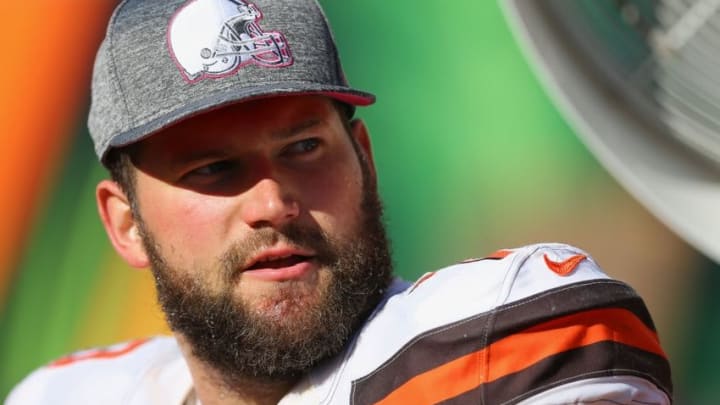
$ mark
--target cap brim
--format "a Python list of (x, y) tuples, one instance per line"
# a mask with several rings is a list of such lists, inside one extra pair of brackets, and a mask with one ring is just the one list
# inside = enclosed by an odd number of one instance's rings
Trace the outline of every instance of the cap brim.
[(367, 106), (376, 102), (373, 94), (347, 87), (337, 86), (318, 85), (305, 83), (286, 83), (282, 86), (275, 85), (269, 86), (255, 87), (250, 89), (234, 90), (197, 101), (166, 112), (155, 119), (144, 124), (123, 132), (111, 139), (106, 150), (101, 159), (103, 163), (110, 148), (122, 147), (139, 141), (161, 130), (169, 127), (194, 116), (231, 105), (265, 98), (289, 96), (314, 95), (322, 95), (353, 106)]

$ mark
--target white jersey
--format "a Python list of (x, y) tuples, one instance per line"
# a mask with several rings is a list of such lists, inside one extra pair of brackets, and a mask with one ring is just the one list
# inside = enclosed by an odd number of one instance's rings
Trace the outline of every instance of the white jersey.
[[(672, 392), (669, 364), (661, 348), (651, 319), (640, 297), (630, 287), (606, 276), (586, 253), (568, 245), (547, 244), (500, 251), (487, 258), (467, 261), (423, 276), (412, 285), (396, 280), (379, 306), (340, 355), (308, 374), (279, 404), (570, 404), (669, 404)], [(10, 394), (7, 405), (46, 404), (186, 404), (193, 395), (192, 379), (174, 338), (159, 337), (71, 355), (33, 372)]]

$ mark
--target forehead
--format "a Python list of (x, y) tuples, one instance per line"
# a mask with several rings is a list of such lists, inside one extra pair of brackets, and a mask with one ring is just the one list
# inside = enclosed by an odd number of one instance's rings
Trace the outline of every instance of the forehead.
[(280, 137), (299, 128), (315, 125), (332, 125), (340, 122), (339, 115), (334, 103), (325, 96), (289, 96), (261, 99), (228, 106), (195, 116), (162, 130), (135, 144), (136, 155), (142, 156), (144, 152), (161, 150), (165, 153), (200, 148), (210, 145), (230, 142), (251, 144), (266, 139), (260, 135)]

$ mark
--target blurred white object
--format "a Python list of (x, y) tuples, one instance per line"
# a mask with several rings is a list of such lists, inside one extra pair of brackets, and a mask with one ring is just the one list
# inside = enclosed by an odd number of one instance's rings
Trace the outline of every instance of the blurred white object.
[(611, 1), (581, 0), (505, 0), (504, 6), (507, 17), (525, 53), (549, 94), (580, 137), (611, 174), (653, 213), (686, 240), (715, 261), (720, 263), (720, 73), (720, 0), (682, 1), (619, 0)]

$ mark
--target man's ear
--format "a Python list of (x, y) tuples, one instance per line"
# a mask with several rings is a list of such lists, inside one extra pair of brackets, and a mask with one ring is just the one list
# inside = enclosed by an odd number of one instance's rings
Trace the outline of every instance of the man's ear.
[(118, 184), (110, 180), (102, 180), (96, 188), (96, 200), (101, 220), (112, 244), (119, 255), (130, 265), (137, 268), (149, 267), (149, 260), (144, 248), (137, 223), (132, 213), (131, 207), (126, 195)]
[(352, 135), (356, 141), (361, 150), (360, 150), (364, 155), (372, 176), (376, 179), (376, 173), (372, 151), (370, 137), (365, 123), (360, 119), (355, 119), (351, 121)]

